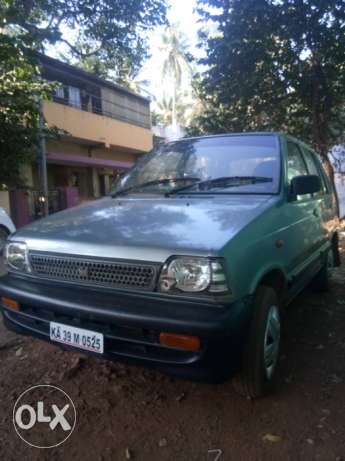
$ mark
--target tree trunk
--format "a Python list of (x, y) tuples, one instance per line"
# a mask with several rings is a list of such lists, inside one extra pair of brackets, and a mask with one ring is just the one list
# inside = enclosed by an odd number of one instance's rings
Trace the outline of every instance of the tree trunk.
[[(324, 167), (336, 191), (334, 169), (329, 157), (330, 144), (329, 135), (329, 119), (331, 102), (326, 95), (326, 103), (322, 100), (321, 91), (327, 95), (327, 90), (322, 68), (316, 57), (313, 57), (313, 64), (314, 72), (312, 80), (312, 111), (314, 144), (316, 145), (322, 159)], [(339, 203), (337, 193), (335, 193), (337, 210), (339, 216)]]
[(172, 124), (174, 128), (177, 126), (176, 108), (176, 79), (174, 82), (173, 94), (172, 107)]

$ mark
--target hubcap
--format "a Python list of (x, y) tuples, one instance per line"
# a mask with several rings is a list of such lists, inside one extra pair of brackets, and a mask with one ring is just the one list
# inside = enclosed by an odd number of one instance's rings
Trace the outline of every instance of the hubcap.
[(280, 339), (280, 320), (279, 311), (277, 306), (271, 306), (268, 313), (264, 341), (264, 364), (267, 378), (271, 379), (276, 365), (279, 353)]

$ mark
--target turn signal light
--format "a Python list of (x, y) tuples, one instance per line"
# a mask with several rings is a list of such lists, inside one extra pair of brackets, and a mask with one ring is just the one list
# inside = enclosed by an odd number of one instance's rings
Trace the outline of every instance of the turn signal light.
[(10, 298), (5, 297), (1, 297), (1, 304), (5, 307), (9, 309), (18, 311), (20, 308), (19, 303), (16, 301)]
[(190, 351), (198, 351), (200, 348), (200, 340), (198, 337), (194, 336), (182, 335), (170, 333), (160, 333), (159, 340), (160, 340), (160, 344), (168, 347), (185, 350)]

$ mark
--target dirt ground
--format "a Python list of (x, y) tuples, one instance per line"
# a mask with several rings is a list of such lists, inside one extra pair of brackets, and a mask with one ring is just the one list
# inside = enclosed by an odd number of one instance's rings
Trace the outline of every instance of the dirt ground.
[[(0, 327), (0, 459), (8, 461), (16, 460), (67, 460), (119, 461), (128, 459), (137, 460), (257, 461), (261, 460), (300, 461), (345, 461), (345, 268), (341, 267), (333, 275), (331, 292), (324, 294), (317, 294), (307, 290), (289, 307), (285, 320), (282, 356), (279, 365), (279, 382), (275, 393), (269, 397), (255, 401), (245, 400), (235, 394), (230, 383), (219, 385), (199, 384), (170, 378), (155, 372), (136, 367), (94, 359), (75, 353), (63, 351), (58, 347), (34, 339), (17, 336)], [(77, 416), (76, 429), (68, 440), (58, 448), (44, 450), (28, 447), (15, 433), (12, 423), (12, 411), (15, 400), (27, 387), (44, 383), (56, 385), (68, 393), (76, 404)]]

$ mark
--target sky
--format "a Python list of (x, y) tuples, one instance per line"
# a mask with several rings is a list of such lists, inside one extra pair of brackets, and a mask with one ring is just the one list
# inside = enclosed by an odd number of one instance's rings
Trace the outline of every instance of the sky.
[(180, 23), (182, 29), (188, 38), (192, 46), (195, 47), (197, 43), (197, 36), (198, 26), (197, 22), (198, 18), (197, 14), (193, 11), (196, 6), (196, 0), (170, 0), (170, 9), (168, 15), (169, 21), (173, 23)]

